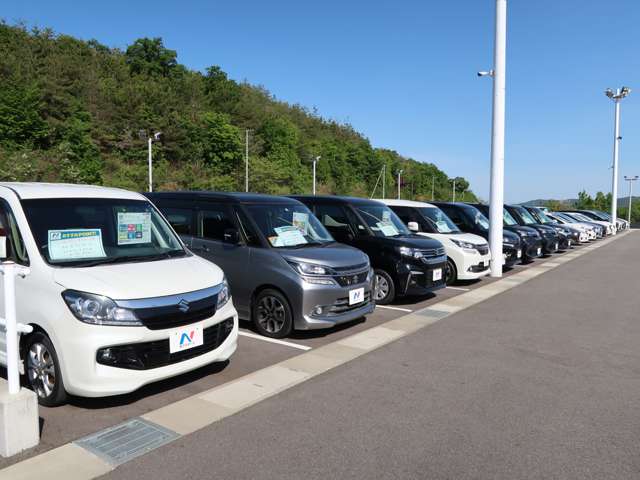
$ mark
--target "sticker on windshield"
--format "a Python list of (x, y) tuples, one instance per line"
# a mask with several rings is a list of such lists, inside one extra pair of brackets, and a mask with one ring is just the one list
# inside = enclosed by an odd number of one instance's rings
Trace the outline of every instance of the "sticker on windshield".
[(390, 210), (383, 210), (382, 213), (382, 219), (384, 223), (389, 223), (391, 217), (391, 213)]
[(93, 258), (100, 258), (107, 257), (103, 246), (101, 229), (70, 229), (66, 230), (48, 230), (48, 252), (51, 260), (75, 260)]
[(297, 212), (293, 212), (292, 223), (303, 235), (308, 235), (309, 227), (309, 215), (306, 213)]
[(278, 236), (274, 238), (270, 236), (270, 241), (274, 247), (279, 247), (294, 246), (308, 243), (302, 233), (297, 227), (293, 226), (285, 226), (281, 227), (273, 228), (277, 235)]
[(395, 236), (399, 234), (399, 232), (393, 224), (389, 222), (386, 222), (382, 221), (384, 222), (379, 222), (376, 224), (382, 233), (386, 236)]
[(151, 243), (151, 212), (118, 212), (117, 216), (118, 228), (118, 245), (123, 245), (147, 243)]
[(436, 224), (439, 232), (442, 233), (448, 233), (452, 231), (448, 225), (445, 221), (437, 221)]

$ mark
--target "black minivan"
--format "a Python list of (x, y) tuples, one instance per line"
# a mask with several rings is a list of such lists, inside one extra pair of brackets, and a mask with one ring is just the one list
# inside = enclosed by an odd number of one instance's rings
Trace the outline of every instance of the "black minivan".
[(412, 234), (405, 225), (389, 207), (380, 202), (360, 198), (332, 196), (291, 196), (306, 204), (337, 241), (353, 246), (365, 252), (369, 257), (375, 272), (375, 282), (374, 297), (377, 304), (389, 304), (396, 296), (413, 295), (422, 295), (445, 287), (445, 271), (447, 259), (444, 248), (439, 241)]
[[(489, 241), (489, 222), (485, 215), (473, 206), (464, 203), (450, 202), (437, 202), (431, 201), (429, 203), (438, 207), (448, 216), (461, 231), (476, 234), (482, 237)], [(522, 244), (518, 235), (506, 229), (503, 232), (503, 253), (506, 267), (510, 267), (522, 260)]]

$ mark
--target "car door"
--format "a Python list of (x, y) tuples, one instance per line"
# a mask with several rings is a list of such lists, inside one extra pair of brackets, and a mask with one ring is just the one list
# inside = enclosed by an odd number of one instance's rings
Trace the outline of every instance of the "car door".
[(191, 248), (193, 252), (215, 263), (223, 270), (230, 285), (231, 294), (235, 297), (234, 301), (244, 302), (247, 294), (243, 285), (250, 273), (248, 269), (248, 249), (243, 241), (233, 242), (224, 239), (229, 232), (234, 231), (239, 235), (239, 228), (230, 205), (220, 202), (205, 202), (197, 203), (196, 214), (196, 234), (193, 238)]
[[(6, 249), (7, 257), (4, 261), (12, 261), (19, 265), (28, 266), (29, 260), (22, 236), (12, 211), (9, 205), (4, 199), (0, 199), (0, 235), (6, 237)], [(34, 283), (32, 276), (28, 275), (24, 277), (18, 276), (15, 279), (16, 305), (17, 322), (29, 323), (24, 317), (28, 317), (28, 310), (39, 302), (28, 301), (29, 295), (35, 293), (28, 287)], [(0, 364), (6, 365), (6, 334), (3, 327), (0, 330)], [(4, 275), (0, 275), (0, 314), (3, 318), (5, 314), (4, 289)]]

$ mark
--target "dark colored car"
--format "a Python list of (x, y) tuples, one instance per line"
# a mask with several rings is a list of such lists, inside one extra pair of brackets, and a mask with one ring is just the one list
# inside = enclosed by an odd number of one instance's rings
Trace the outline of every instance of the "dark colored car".
[(537, 223), (536, 219), (523, 207), (519, 205), (505, 205), (505, 208), (520, 225), (534, 228), (541, 235), (542, 239), (543, 254), (549, 255), (558, 251), (560, 244), (560, 237), (554, 228)]
[(375, 282), (374, 297), (378, 304), (389, 304), (396, 296), (413, 295), (422, 295), (444, 287), (445, 283), (445, 271), (447, 259), (444, 248), (439, 241), (412, 234), (404, 224), (389, 207), (380, 202), (360, 198), (328, 196), (292, 196), (296, 199), (306, 204), (337, 241), (353, 246), (363, 251), (368, 255), (375, 272)]
[[(429, 203), (438, 207), (446, 214), (461, 231), (479, 235), (489, 241), (489, 222), (485, 215), (478, 209), (470, 205), (464, 203), (442, 202), (435, 202), (431, 201)], [(522, 260), (522, 244), (519, 235), (504, 228), (503, 233), (503, 253), (505, 260), (505, 266), (510, 267)]]
[(526, 206), (525, 208), (535, 219), (538, 223), (555, 229), (560, 238), (559, 250), (567, 250), (580, 243), (580, 230), (559, 223), (548, 217), (544, 211), (538, 207)]
[[(510, 231), (516, 234), (520, 237), (522, 244), (522, 263), (527, 263), (541, 256), (543, 251), (542, 242), (542, 237), (536, 229), (526, 226), (522, 226), (509, 212), (505, 207), (503, 213), (504, 230)], [(479, 204), (471, 204), (483, 213), (487, 218), (489, 215), (489, 205)]]

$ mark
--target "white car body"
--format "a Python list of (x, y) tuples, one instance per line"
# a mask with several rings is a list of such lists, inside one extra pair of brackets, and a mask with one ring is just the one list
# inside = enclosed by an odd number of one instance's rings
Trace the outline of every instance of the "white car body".
[[(72, 290), (108, 297), (120, 307), (134, 303), (140, 308), (180, 307), (180, 301), (186, 302), (188, 312), (189, 300), (204, 292), (219, 292), (225, 281), (222, 270), (212, 263), (189, 253), (181, 257), (80, 267), (54, 265), (45, 259), (37, 244), (21, 202), (33, 199), (75, 199), (79, 202), (88, 199), (105, 199), (149, 201), (140, 194), (118, 189), (75, 185), (24, 183), (0, 183), (0, 201), (13, 215), (27, 253), (30, 273), (24, 277), (16, 277), (16, 301), (18, 322), (29, 324), (46, 333), (55, 348), (66, 392), (87, 397), (107, 396), (131, 392), (147, 384), (181, 374), (215, 362), (226, 361), (236, 351), (238, 328), (237, 313), (230, 298), (209, 317), (187, 325), (166, 329), (149, 329), (146, 325), (112, 326), (85, 323), (75, 316), (61, 294), (65, 291)], [(226, 337), (217, 348), (180, 360), (168, 360), (166, 364), (154, 368), (138, 369), (109, 366), (98, 362), (97, 357), (99, 348), (128, 345), (158, 341), (170, 351), (170, 337), (185, 329), (216, 327), (218, 332), (223, 326), (224, 321)], [(3, 334), (0, 338), (0, 363), (6, 364), (6, 342)], [(4, 299), (0, 299), (4, 311)]]
[[(552, 212), (548, 212), (547, 216), (551, 217), (554, 220), (561, 224), (565, 224), (573, 228), (579, 229), (580, 231), (585, 233), (587, 237), (586, 240), (597, 240), (597, 234), (593, 226), (583, 223), (577, 221), (569, 223), (562, 218), (557, 216)], [(583, 242), (582, 237), (581, 238), (580, 242)]]
[(606, 235), (611, 235), (616, 233), (616, 226), (609, 222), (600, 220), (593, 219), (578, 212), (562, 212), (572, 217), (579, 221), (586, 221), (597, 224), (602, 225), (605, 229)]
[[(436, 233), (419, 231), (413, 233), (438, 240), (443, 244), (447, 257), (451, 259), (455, 266), (458, 280), (472, 280), (481, 278), (491, 273), (489, 268), (491, 256), (489, 250), (487, 241), (482, 237), (474, 234), (466, 233)], [(434, 209), (440, 211), (438, 207), (428, 203), (415, 201), (386, 199), (377, 199), (391, 207), (428, 208)], [(478, 248), (464, 248), (454, 243), (454, 241), (463, 242), (476, 246)]]

